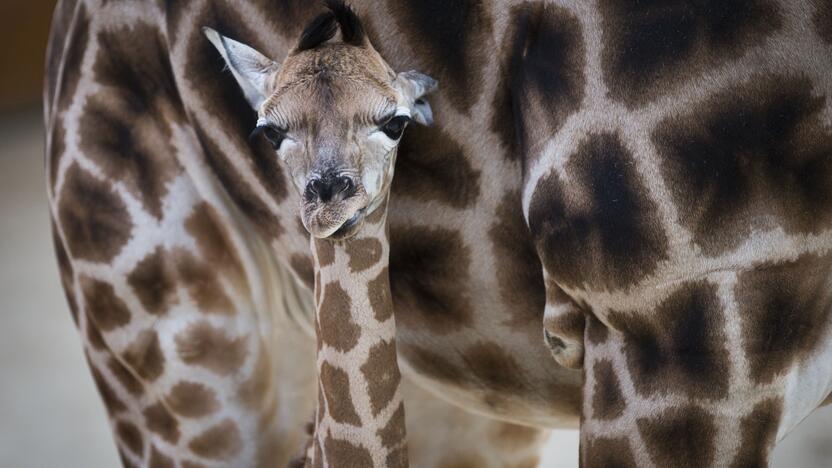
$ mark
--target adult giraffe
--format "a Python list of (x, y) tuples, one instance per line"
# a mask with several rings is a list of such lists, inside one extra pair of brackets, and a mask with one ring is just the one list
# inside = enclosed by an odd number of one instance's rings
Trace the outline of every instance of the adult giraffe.
[[(771, 447), (829, 395), (832, 385), (832, 351), (829, 316), (832, 192), (832, 8), (822, 2), (749, 0), (686, 2), (397, 2), (353, 2), (375, 47), (394, 70), (421, 69), (439, 79), (434, 128), (408, 128), (400, 146), (390, 205), (390, 284), (398, 322), (397, 343), (403, 373), (409, 453), (412, 465), (530, 463), (541, 432), (487, 418), (540, 427), (574, 425), (580, 415), (583, 465), (750, 466), (765, 464)], [(266, 144), (246, 142), (256, 117), (201, 29), (205, 25), (280, 61), (320, 6), (300, 1), (229, 4), (220, 0), (137, 4), (70, 0), (58, 4), (50, 42), (45, 96), (49, 190), (63, 284), (127, 466), (278, 465), (301, 443), (301, 427), (314, 407), (313, 268), (306, 230), (296, 221), (299, 199), (285, 168)], [(431, 394), (478, 414), (456, 410)]]

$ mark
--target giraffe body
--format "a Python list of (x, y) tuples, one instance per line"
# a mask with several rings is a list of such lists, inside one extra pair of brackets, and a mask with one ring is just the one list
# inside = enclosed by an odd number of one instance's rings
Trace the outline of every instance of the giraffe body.
[[(611, 461), (635, 466), (667, 466), (685, 459), (692, 467), (764, 464), (773, 445), (832, 393), (831, 297), (832, 188), (832, 14), (824, 2), (748, 1), (629, 5), (602, 0), (590, 2), (465, 2), (452, 8), (430, 1), (433, 10), (399, 2), (352, 2), (378, 52), (394, 70), (422, 69), (440, 81), (432, 102), (435, 126), (408, 128), (400, 145), (389, 205), (389, 278), (407, 419), (417, 421), (407, 396), (418, 394), (440, 416), (470, 425), (484, 443), (467, 451), (430, 437), (427, 425), (407, 424), (411, 464), (520, 465), (532, 461), (543, 432), (499, 421), (539, 427), (575, 427), (581, 420), (583, 464), (600, 467)], [(301, 428), (315, 409), (315, 264), (291, 175), (265, 143), (245, 139), (257, 123), (246, 98), (201, 29), (207, 26), (278, 60), (286, 55), (319, 6), (300, 2), (230, 4), (208, 0), (136, 6), (127, 2), (60, 1), (50, 40), (45, 97), (49, 191), (62, 281), (126, 466), (271, 466), (289, 459), (304, 442)], [(673, 445), (676, 438), (692, 439), (690, 446)], [(474, 412), (467, 416), (443, 402)]]

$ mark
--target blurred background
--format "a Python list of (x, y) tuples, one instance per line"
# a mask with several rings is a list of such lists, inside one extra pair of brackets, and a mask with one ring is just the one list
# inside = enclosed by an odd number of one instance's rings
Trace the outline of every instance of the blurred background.
[[(54, 2), (41, 0), (0, 0), (0, 128), (0, 468), (38, 468), (56, 466), (67, 468), (104, 468), (120, 466), (102, 405), (84, 361), (81, 346), (61, 291), (50, 235), (43, 166), (44, 144), (41, 101), (42, 80), (46, 41)], [(832, 407), (826, 407), (812, 415), (775, 450), (774, 468), (832, 468)], [(541, 464), (543, 468), (577, 468), (577, 431), (555, 431)]]

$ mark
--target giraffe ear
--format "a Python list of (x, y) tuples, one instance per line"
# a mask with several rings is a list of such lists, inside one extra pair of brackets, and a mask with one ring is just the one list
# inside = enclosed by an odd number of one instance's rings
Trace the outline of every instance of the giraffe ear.
[(202, 27), (203, 32), (208, 39), (216, 48), (225, 61), (242, 90), (251, 106), (257, 111), (262, 103), (271, 92), (271, 78), (277, 73), (280, 65), (249, 46), (221, 35), (216, 31), (207, 27)]
[(397, 74), (396, 81), (400, 89), (411, 103), (411, 113), (413, 120), (423, 125), (433, 125), (433, 120), (432, 109), (425, 97), (437, 88), (438, 82), (429, 76), (417, 71), (410, 71)]

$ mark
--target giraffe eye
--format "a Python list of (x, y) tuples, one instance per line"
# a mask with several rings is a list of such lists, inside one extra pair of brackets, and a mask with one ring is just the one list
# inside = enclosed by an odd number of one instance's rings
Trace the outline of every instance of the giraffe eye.
[(403, 115), (398, 115), (400, 116), (395, 116), (385, 123), (381, 128), (381, 129), (387, 136), (393, 140), (398, 140), (401, 136), (407, 124), (410, 120), (409, 116)]
[(258, 136), (262, 135), (271, 145), (275, 151), (279, 150), (282, 143), (286, 136), (285, 131), (269, 125), (260, 125), (262, 126), (257, 126), (250, 136), (250, 140), (254, 140)]

